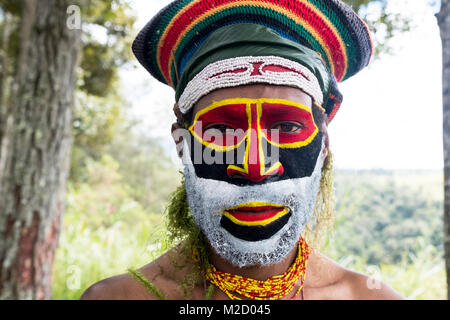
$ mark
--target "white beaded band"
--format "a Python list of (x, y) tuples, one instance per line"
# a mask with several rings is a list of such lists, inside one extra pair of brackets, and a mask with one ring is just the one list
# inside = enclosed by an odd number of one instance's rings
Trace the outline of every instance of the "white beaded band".
[(185, 114), (204, 96), (217, 89), (233, 87), (254, 83), (262, 83), (295, 87), (301, 89), (312, 97), (316, 104), (322, 105), (324, 99), (322, 91), (318, 81), (314, 74), (306, 67), (296, 62), (284, 58), (273, 56), (262, 56), (258, 57), (249, 56), (245, 57), (238, 57), (215, 62), (207, 66), (188, 83), (178, 102), (181, 112)]

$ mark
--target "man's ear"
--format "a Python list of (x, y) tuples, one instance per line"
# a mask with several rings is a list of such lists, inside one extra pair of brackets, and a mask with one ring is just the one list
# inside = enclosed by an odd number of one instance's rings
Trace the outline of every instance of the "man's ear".
[(325, 146), (322, 152), (323, 152), (323, 159), (324, 159), (328, 156), (329, 146), (329, 138), (327, 122), (325, 121), (324, 121), (321, 126), (321, 128), (322, 134), (323, 132)]
[(173, 111), (176, 117), (177, 121), (177, 123), (181, 126), (185, 125), (184, 124), (184, 117), (179, 107), (178, 103), (175, 103), (173, 109)]
[(183, 136), (178, 134), (177, 133), (184, 128), (177, 123), (173, 123), (172, 126), (171, 131), (172, 137), (175, 143), (177, 149), (177, 153), (180, 159), (181, 158), (183, 157), (182, 149), (183, 147)]
[(171, 132), (172, 136), (173, 139), (176, 145), (177, 151), (179, 157), (182, 158), (183, 154), (182, 152), (183, 144), (183, 136), (179, 134), (179, 130), (185, 129), (183, 127), (183, 116), (181, 112), (177, 103), (175, 103), (173, 110), (175, 115), (177, 119), (177, 122), (172, 124)]

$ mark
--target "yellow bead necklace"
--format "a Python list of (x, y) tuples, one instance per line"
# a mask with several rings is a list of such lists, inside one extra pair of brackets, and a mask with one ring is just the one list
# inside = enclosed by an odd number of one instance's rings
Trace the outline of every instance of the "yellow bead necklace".
[(305, 279), (306, 269), (310, 253), (309, 247), (303, 238), (300, 238), (297, 257), (294, 262), (290, 267), (283, 275), (273, 276), (264, 281), (257, 280), (249, 278), (218, 271), (212, 264), (206, 271), (206, 279), (221, 290), (232, 300), (243, 300), (239, 297), (235, 293), (252, 300), (277, 300), (286, 297), (295, 287), (300, 279), (300, 286), (291, 300), (294, 300), (302, 290)]

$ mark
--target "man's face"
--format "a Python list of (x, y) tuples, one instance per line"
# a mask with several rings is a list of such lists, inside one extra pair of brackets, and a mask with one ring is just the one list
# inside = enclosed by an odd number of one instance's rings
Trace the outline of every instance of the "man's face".
[(313, 209), (319, 185), (324, 152), (324, 134), (314, 116), (311, 98), (299, 89), (287, 87), (266, 85), (250, 85), (239, 87), (217, 90), (200, 100), (193, 111), (193, 116), (189, 131), (188, 148), (184, 150), (185, 175), (188, 201), (196, 222), (207, 237), (213, 248), (226, 259), (239, 266), (272, 264), (280, 261), (295, 245)]

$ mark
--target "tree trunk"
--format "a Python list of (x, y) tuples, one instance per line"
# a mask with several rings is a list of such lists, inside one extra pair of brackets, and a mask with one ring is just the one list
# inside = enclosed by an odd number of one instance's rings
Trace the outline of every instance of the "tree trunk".
[(8, 83), (10, 72), (10, 66), (8, 57), (9, 45), (10, 38), (12, 29), (13, 19), (12, 15), (8, 12), (4, 11), (3, 14), (2, 39), (2, 45), (0, 49), (0, 182), (1, 180), (2, 174), (4, 167), (4, 157), (1, 156), (6, 152), (2, 152), (6, 147), (6, 143), (3, 143), (3, 139), (6, 135), (6, 131), (7, 123), (12, 121), (6, 121), (9, 117), (8, 110), (6, 103), (5, 90), (8, 85)]
[(0, 181), (0, 299), (51, 299), (51, 279), (54, 254), (58, 242), (61, 220), (65, 205), (65, 193), (71, 145), (71, 131), (73, 103), (77, 68), (81, 51), (80, 30), (70, 30), (66, 25), (67, 17), (67, 8), (75, 1), (67, 0), (20, 0), (24, 2), (20, 31), (20, 50), (16, 72), (10, 92), (9, 104), (12, 117), (12, 125), (8, 133), (8, 143), (4, 151), (4, 171)]
[(450, 10), (450, 0), (442, 0), (440, 13), (437, 16), (442, 40), (443, 56), (443, 118), (444, 152), (444, 175), (445, 187), (444, 216), (444, 249), (447, 278), (447, 296), (450, 300)]

